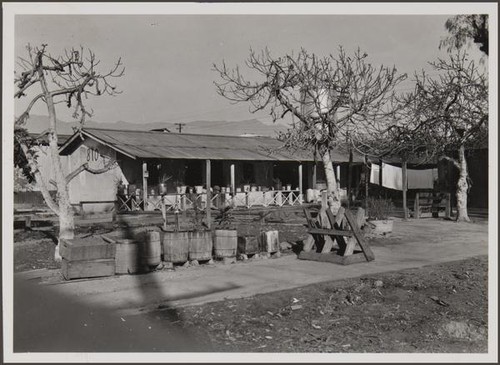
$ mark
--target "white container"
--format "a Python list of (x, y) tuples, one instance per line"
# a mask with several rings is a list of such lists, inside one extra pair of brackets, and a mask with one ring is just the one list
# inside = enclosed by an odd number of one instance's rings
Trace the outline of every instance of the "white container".
[(307, 189), (306, 192), (306, 202), (311, 202), (315, 201), (316, 194), (314, 189)]
[(195, 191), (198, 195), (199, 194), (203, 193), (203, 186), (195, 186)]

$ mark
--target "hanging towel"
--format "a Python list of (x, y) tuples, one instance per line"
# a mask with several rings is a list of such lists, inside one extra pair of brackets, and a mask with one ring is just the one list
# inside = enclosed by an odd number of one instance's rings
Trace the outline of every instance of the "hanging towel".
[(403, 190), (402, 175), (402, 168), (394, 166), (383, 163), (382, 166), (382, 183), (383, 187), (398, 190)]
[(380, 166), (376, 164), (371, 164), (370, 181), (370, 183), (379, 185), (379, 178)]
[(436, 180), (438, 175), (438, 170), (434, 168), (435, 169), (416, 170), (412, 169), (408, 169), (408, 189), (434, 189), (434, 180)]

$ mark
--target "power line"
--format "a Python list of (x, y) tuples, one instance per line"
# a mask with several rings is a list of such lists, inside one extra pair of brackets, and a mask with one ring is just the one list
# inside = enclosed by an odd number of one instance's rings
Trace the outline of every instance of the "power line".
[(182, 133), (182, 127), (186, 125), (185, 123), (173, 123), (178, 126), (177, 128), (179, 133)]

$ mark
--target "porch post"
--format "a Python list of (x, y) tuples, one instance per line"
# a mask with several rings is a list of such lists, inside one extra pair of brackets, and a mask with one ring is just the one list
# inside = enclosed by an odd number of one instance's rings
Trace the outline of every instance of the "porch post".
[(408, 183), (407, 172), (407, 161), (403, 159), (402, 164), (402, 181), (403, 201), (403, 206), (404, 220), (408, 219), (407, 198), (407, 187)]
[(211, 160), (207, 159), (206, 162), (206, 198), (207, 202), (206, 203), (206, 207), (207, 225), (208, 229), (211, 229)]
[(299, 204), (302, 204), (303, 202), (303, 165), (300, 161), (298, 168), (299, 186)]
[(236, 189), (235, 186), (235, 165), (233, 162), (230, 166), (230, 170), (231, 188), (231, 192), (233, 196), (234, 197)]
[(315, 161), (313, 165), (312, 178), (312, 188), (315, 189), (317, 188), (317, 165)]
[(148, 197), (147, 190), (148, 190), (147, 183), (148, 174), (147, 167), (147, 163), (145, 162), (144, 161), (142, 165), (143, 189), (143, 201), (144, 211), (146, 211), (147, 207), (147, 195)]
[(383, 180), (382, 172), (383, 173), (382, 169), (383, 167), (383, 163), (381, 159), (379, 159), (379, 185), (380, 189), (379, 192), (383, 191), (382, 190)]

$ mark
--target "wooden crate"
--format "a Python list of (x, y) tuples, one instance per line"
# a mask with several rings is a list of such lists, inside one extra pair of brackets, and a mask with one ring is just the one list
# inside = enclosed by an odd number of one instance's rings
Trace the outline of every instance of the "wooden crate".
[(140, 267), (140, 254), (139, 245), (133, 240), (121, 239), (116, 245), (115, 270), (116, 274), (130, 274), (138, 272)]
[(62, 260), (61, 270), (63, 277), (67, 280), (82, 278), (87, 278), (109, 276), (113, 276), (115, 273), (115, 262), (114, 258), (112, 259), (84, 260), (74, 261), (70, 261), (66, 259)]
[(262, 232), (260, 236), (260, 248), (262, 252), (274, 253), (279, 251), (279, 233), (276, 229), (272, 231)]
[(238, 245), (237, 250), (238, 254), (243, 254), (250, 255), (255, 254), (260, 252), (259, 243), (257, 237), (253, 236), (239, 236), (238, 239)]
[(69, 261), (93, 260), (98, 259), (114, 259), (116, 250), (115, 244), (104, 241), (101, 237), (92, 237), (90, 238), (61, 239), (60, 246), (60, 255), (65, 259)]

